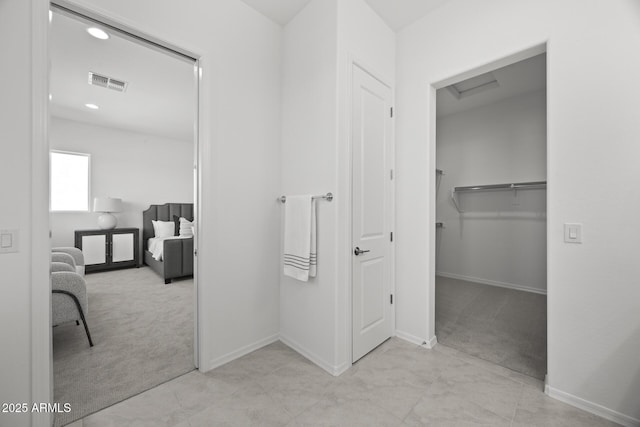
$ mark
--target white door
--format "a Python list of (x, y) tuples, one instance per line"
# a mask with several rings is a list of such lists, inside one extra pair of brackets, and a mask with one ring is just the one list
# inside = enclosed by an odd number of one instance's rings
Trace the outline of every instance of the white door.
[(392, 160), (391, 89), (359, 67), (353, 66), (352, 137), (352, 299), (352, 344), (352, 355), (355, 362), (391, 336), (393, 327), (391, 259)]

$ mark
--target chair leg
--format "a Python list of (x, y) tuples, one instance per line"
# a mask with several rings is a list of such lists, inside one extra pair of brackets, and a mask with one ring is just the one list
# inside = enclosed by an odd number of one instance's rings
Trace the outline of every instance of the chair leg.
[[(87, 335), (90, 347), (94, 347), (92, 340), (86, 320), (81, 306), (79, 301), (76, 296), (72, 293), (67, 291), (61, 290), (52, 290), (52, 293), (58, 293), (67, 295), (71, 297), (74, 302), (79, 313), (84, 326), (85, 331)], [(75, 322), (78, 324), (78, 321)]]
[(88, 327), (84, 314), (79, 304), (79, 302), (77, 302), (78, 309), (85, 329), (90, 346), (90, 348), (94, 346)]
[(165, 279), (165, 285), (170, 284), (172, 281), (172, 279)]
[(76, 325), (78, 326), (79, 325), (79, 321), (77, 319), (76, 321)]

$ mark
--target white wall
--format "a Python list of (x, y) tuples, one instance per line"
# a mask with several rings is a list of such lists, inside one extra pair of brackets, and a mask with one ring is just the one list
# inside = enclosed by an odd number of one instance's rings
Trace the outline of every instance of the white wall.
[(546, 180), (546, 95), (544, 91), (538, 91), (469, 110), (437, 118), (437, 139), (436, 166), (446, 172), (438, 181), (436, 219), (445, 223), (445, 228), (438, 230), (436, 237), (436, 274), (482, 283), (503, 285), (518, 289), (546, 292), (546, 191), (542, 189), (518, 191), (515, 198), (512, 191), (472, 193), (459, 193), (457, 197), (464, 213), (460, 214), (451, 200), (451, 188), (458, 186), (509, 183)]
[[(337, 124), (336, 120), (337, 90), (337, 1), (314, 0), (284, 27), (283, 60), (282, 161), (281, 182), (282, 194), (323, 194), (336, 191), (336, 144)], [(336, 197), (333, 202), (317, 201), (317, 276), (306, 284), (281, 275), (280, 296), (280, 334), (282, 340), (330, 372), (336, 368), (335, 341), (336, 227)]]
[[(142, 211), (146, 210), (150, 204), (179, 203), (193, 203), (194, 187), (193, 182), (194, 146), (193, 141), (184, 141), (137, 133), (125, 130), (104, 127), (58, 118), (52, 118), (50, 126), (49, 139), (51, 149), (91, 154), (91, 164), (90, 191), (91, 199), (104, 196), (117, 197), (123, 199), (123, 212), (113, 214), (118, 218), (118, 227), (134, 227), (142, 229)], [(90, 205), (90, 212), (51, 212), (52, 246), (74, 246), (74, 230), (96, 229), (98, 213), (94, 213)], [(142, 245), (142, 231), (140, 231), (140, 248)]]
[[(547, 0), (535, 2), (452, 0), (398, 34), (397, 147), (397, 242), (398, 326), (428, 340), (434, 335), (432, 286), (433, 266), (423, 260), (433, 259), (435, 206), (429, 195), (435, 179), (435, 139), (428, 119), (435, 115), (435, 92), (429, 85), (548, 41), (548, 326), (548, 381), (550, 394), (627, 423), (640, 423), (640, 366), (637, 359), (640, 352), (640, 290), (637, 277), (637, 226), (630, 225), (631, 234), (616, 232), (621, 224), (635, 224), (640, 205), (639, 190), (629, 183), (639, 182), (640, 123), (637, 119), (637, 95), (640, 90), (640, 61), (635, 53), (640, 42), (640, 3), (630, 0), (610, 2), (568, 0), (561, 2)], [(584, 244), (563, 244), (563, 226), (567, 221), (584, 224)]]
[(362, 0), (314, 0), (284, 28), (282, 182), (282, 194), (322, 194), (334, 192), (334, 202), (318, 201), (318, 275), (307, 284), (282, 276), (280, 292), (280, 332), (282, 340), (331, 373), (338, 374), (351, 365), (350, 328), (350, 217), (349, 132), (347, 116), (350, 112), (348, 94), (351, 76), (350, 61), (357, 59), (372, 71), (394, 81), (395, 35)]

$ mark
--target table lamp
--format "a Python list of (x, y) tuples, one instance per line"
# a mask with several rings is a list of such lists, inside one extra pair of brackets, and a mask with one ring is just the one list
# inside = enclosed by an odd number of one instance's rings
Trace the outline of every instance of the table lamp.
[(96, 197), (94, 200), (94, 212), (100, 212), (101, 214), (98, 218), (98, 225), (100, 229), (107, 230), (114, 229), (117, 224), (117, 219), (111, 212), (118, 212), (122, 211), (122, 201), (120, 198), (102, 197)]

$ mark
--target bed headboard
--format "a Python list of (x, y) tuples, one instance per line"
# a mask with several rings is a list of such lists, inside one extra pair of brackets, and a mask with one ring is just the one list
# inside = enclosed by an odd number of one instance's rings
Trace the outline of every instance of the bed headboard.
[(154, 230), (151, 220), (169, 221), (173, 221), (173, 216), (183, 217), (191, 221), (194, 219), (193, 207), (193, 203), (167, 203), (162, 205), (151, 205), (147, 210), (143, 211), (143, 248), (146, 249), (148, 239), (154, 236)]

